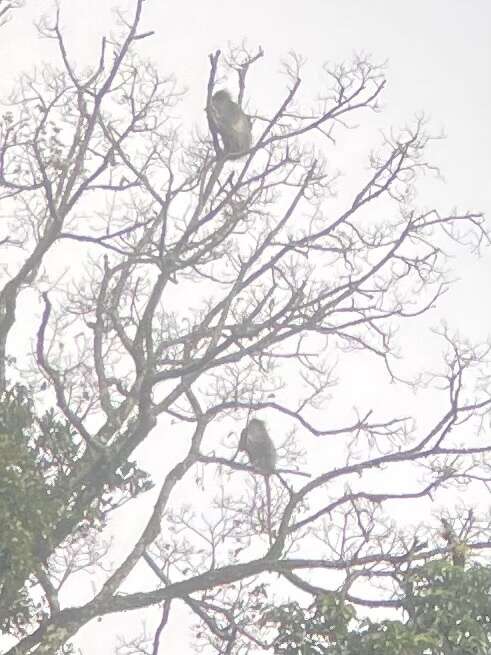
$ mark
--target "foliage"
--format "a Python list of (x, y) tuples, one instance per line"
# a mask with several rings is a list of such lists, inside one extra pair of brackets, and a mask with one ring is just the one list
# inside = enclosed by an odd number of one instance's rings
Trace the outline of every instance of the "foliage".
[[(63, 432), (52, 416), (45, 416), (42, 422), (37, 425), (33, 411), (33, 405), (24, 387), (15, 387), (3, 393), (0, 399), (0, 460), (2, 464), (2, 474), (0, 478), (0, 522), (2, 526), (2, 536), (0, 550), (0, 585), (0, 608), (3, 628), (9, 629), (11, 621), (18, 627), (27, 620), (34, 608), (25, 589), (15, 602), (15, 593), (29, 575), (38, 569), (39, 551), (42, 542), (48, 543), (62, 507), (53, 494), (54, 484), (48, 484), (45, 475), (52, 466), (48, 459), (60, 450), (57, 442)], [(55, 445), (56, 451), (50, 451), (48, 444)], [(36, 441), (41, 449), (36, 453)], [(50, 473), (56, 478), (55, 470)]]
[(298, 602), (293, 602), (270, 609), (264, 614), (264, 625), (272, 624), (278, 629), (278, 635), (274, 641), (274, 652), (280, 655), (295, 655), (299, 652), (303, 655), (323, 655), (330, 652), (331, 644), (344, 643), (349, 633), (349, 623), (357, 616), (353, 606), (343, 601), (342, 596), (333, 593), (322, 596), (309, 608), (304, 610)]
[(29, 390), (20, 384), (5, 391), (0, 398), (0, 460), (3, 464), (0, 479), (0, 523), (2, 527), (0, 549), (0, 628), (9, 631), (24, 630), (35, 615), (42, 616), (43, 605), (33, 601), (28, 591), (29, 581), (33, 582), (43, 571), (42, 563), (55, 546), (57, 527), (68, 519), (73, 526), (72, 537), (91, 528), (100, 528), (104, 525), (107, 513), (126, 499), (150, 488), (151, 484), (147, 474), (130, 462), (113, 476), (112, 484), (102, 484), (91, 505), (81, 505), (70, 487), (70, 475), (75, 469), (81, 447), (66, 421), (59, 420), (52, 409), (37, 417)]
[(354, 607), (335, 594), (323, 596), (310, 608), (304, 609), (297, 602), (270, 609), (266, 616), (269, 623), (277, 629), (278, 634), (274, 641), (274, 652), (283, 655), (378, 655), (488, 655), (491, 642), (491, 568), (475, 564), (466, 569), (454, 565), (446, 560), (436, 559), (421, 567), (416, 567), (403, 577), (408, 594), (400, 602), (405, 611), (405, 620), (385, 620), (377, 622), (369, 619), (357, 619)]

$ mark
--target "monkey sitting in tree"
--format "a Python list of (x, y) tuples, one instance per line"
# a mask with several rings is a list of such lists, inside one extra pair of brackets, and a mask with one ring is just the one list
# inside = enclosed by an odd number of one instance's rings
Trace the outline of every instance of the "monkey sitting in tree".
[(265, 423), (261, 420), (254, 418), (249, 421), (246, 428), (242, 430), (240, 439), (238, 449), (246, 452), (252, 466), (258, 470), (262, 475), (269, 475), (274, 472), (276, 464), (276, 450), (272, 440), (266, 430)]
[(244, 155), (250, 149), (252, 141), (251, 122), (250, 117), (246, 115), (238, 104), (233, 101), (228, 91), (224, 90), (219, 90), (212, 96), (209, 111), (210, 122), (222, 139), (224, 152), (227, 157), (232, 158), (238, 158)]
[[(237, 450), (237, 452), (243, 451), (247, 453), (250, 464), (261, 474), (265, 476), (275, 474), (286, 488), (288, 487), (280, 474), (284, 473), (299, 476), (310, 478), (310, 474), (301, 471), (283, 468), (280, 469), (276, 468), (277, 455), (274, 444), (266, 429), (264, 421), (254, 418), (249, 421), (247, 426), (242, 430)], [(236, 452), (233, 459), (237, 456)]]
[(271, 490), (269, 477), (275, 471), (276, 463), (276, 450), (274, 444), (267, 431), (264, 421), (254, 418), (249, 421), (247, 426), (242, 430), (238, 447), (238, 449), (246, 452), (251, 464), (260, 474), (264, 475), (266, 491), (267, 511), (267, 521), (270, 544), (272, 539), (271, 520)]

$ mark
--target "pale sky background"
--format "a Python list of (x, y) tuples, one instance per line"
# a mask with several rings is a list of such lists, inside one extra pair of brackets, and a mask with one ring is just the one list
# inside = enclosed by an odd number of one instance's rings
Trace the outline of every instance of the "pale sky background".
[[(338, 62), (359, 51), (371, 54), (374, 61), (388, 61), (387, 86), (382, 98), (384, 110), (379, 122), (388, 129), (409, 123), (417, 112), (425, 112), (435, 133), (444, 130), (447, 138), (430, 146), (430, 160), (440, 168), (445, 181), (432, 180), (422, 188), (428, 201), (449, 212), (452, 208), (489, 212), (491, 205), (491, 28), (491, 2), (487, 0), (304, 0), (244, 0), (240, 2), (146, 0), (141, 31), (154, 30), (156, 35), (142, 42), (142, 53), (154, 61), (163, 74), (174, 73), (179, 84), (189, 90), (188, 98), (174, 112), (182, 111), (184, 129), (205, 124), (203, 111), (209, 67), (208, 53), (246, 39), (252, 50), (261, 44), (266, 56), (250, 75), (247, 99), (258, 107), (270, 107), (283, 97), (285, 80), (279, 75), (280, 61), (292, 49), (307, 58), (304, 92), (315, 99), (317, 78), (324, 61)], [(491, 300), (489, 291), (491, 274), (491, 250), (478, 260), (462, 253), (455, 261), (455, 273), (460, 279), (426, 321), (426, 325), (437, 325), (440, 317), (448, 318), (449, 324), (476, 340), (483, 340), (490, 334)], [(0, 31), (0, 93), (6, 93), (16, 74), (44, 61), (52, 61), (56, 51), (52, 43), (39, 40), (31, 22), (42, 14), (54, 11), (51, 0), (27, 0), (26, 8), (15, 13), (10, 24)], [(72, 58), (82, 66), (95, 63), (101, 36), (115, 26), (111, 12), (116, 3), (103, 0), (60, 0), (62, 22)], [(86, 654), (111, 653), (115, 633), (133, 620), (127, 615), (91, 625), (81, 631), (76, 642)], [(188, 652), (186, 635), (174, 622), (161, 650), (167, 654)], [(408, 346), (421, 361), (433, 355), (419, 343)], [(379, 143), (376, 131), (374, 140), (359, 142), (362, 156)], [(128, 545), (136, 532), (136, 523), (127, 530)], [(133, 6), (132, 1), (118, 6)]]

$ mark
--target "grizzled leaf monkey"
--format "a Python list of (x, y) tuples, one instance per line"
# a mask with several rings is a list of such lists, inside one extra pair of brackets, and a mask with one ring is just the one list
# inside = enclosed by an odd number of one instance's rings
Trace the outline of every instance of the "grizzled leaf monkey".
[(264, 476), (266, 489), (266, 493), (268, 517), (268, 532), (271, 541), (271, 497), (270, 476), (275, 470), (277, 454), (274, 444), (266, 429), (265, 424), (261, 419), (252, 418), (248, 423), (241, 433), (238, 449), (246, 452), (250, 462), (253, 467)]
[(250, 117), (246, 115), (238, 104), (232, 100), (229, 92), (225, 90), (219, 90), (211, 97), (209, 116), (213, 126), (221, 137), (223, 144), (224, 153), (228, 158), (235, 159), (245, 155), (250, 148), (252, 141), (251, 122)]

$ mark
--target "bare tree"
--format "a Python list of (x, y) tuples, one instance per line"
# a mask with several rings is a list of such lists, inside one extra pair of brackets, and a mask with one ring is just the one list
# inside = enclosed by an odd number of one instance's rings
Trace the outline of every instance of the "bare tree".
[[(248, 86), (249, 72), (263, 61), (263, 52), (211, 53), (206, 107), (222, 67), (236, 74), (238, 98), (253, 120), (253, 140), (249, 155), (233, 163), (223, 156), (212, 120), (199, 138), (183, 142), (172, 118), (180, 95), (175, 83), (137, 55), (140, 42), (152, 34), (139, 31), (144, 0), (136, 0), (132, 19), (120, 16), (125, 31), (119, 40), (102, 40), (97, 66), (89, 73), (76, 70), (57, 15), (39, 26), (42, 34), (58, 46), (60, 66), (21, 76), (4, 111), (0, 127), (0, 196), (6, 217), (0, 228), (3, 267), (0, 294), (0, 383), (5, 399), (21, 377), (36, 405), (52, 389), (58, 439), (38, 415), (31, 425), (37, 465), (44, 461), (46, 525), (30, 542), (29, 556), (14, 574), (3, 573), (0, 618), (17, 640), (7, 655), (54, 653), (93, 618), (163, 604), (162, 620), (142, 652), (156, 653), (175, 598), (183, 601), (199, 622), (196, 639), (212, 645), (220, 654), (270, 644), (258, 625), (269, 572), (278, 574), (297, 589), (315, 595), (324, 589), (341, 588), (351, 602), (370, 607), (400, 607), (398, 580), (403, 569), (448, 552), (438, 521), (411, 534), (394, 528), (383, 511), (387, 502), (408, 506), (414, 499), (430, 498), (454, 485), (489, 488), (489, 458), (489, 345), (470, 345), (442, 327), (439, 334), (446, 350), (443, 369), (422, 380), (441, 391), (432, 423), (420, 428), (410, 417), (364, 411), (346, 425), (336, 425), (321, 411), (335, 379), (328, 353), (354, 353), (365, 362), (381, 362), (390, 382), (406, 387), (397, 359), (396, 327), (427, 312), (449, 287), (445, 249), (463, 245), (476, 252), (488, 240), (481, 213), (444, 213), (435, 208), (419, 208), (415, 192), (419, 176), (433, 170), (424, 155), (430, 138), (423, 118), (384, 137), (356, 191), (332, 199), (337, 175), (326, 163), (340, 133), (377, 108), (385, 83), (383, 69), (364, 58), (324, 68), (325, 85), (316, 103), (300, 100), (302, 60), (292, 54), (283, 65), (289, 87), (273, 114), (266, 114)], [(176, 434), (189, 441), (186, 455), (166, 473), (149, 519), (122, 562), (108, 571), (103, 558), (109, 546), (97, 537), (113, 512), (151, 484), (131, 456), (157, 427), (169, 453)], [(263, 479), (246, 461), (232, 456), (249, 415), (266, 413), (284, 474), (271, 476), (271, 527), (262, 493)], [(300, 468), (302, 442), (292, 430), (329, 444), (337, 456), (308, 481), (287, 471)], [(83, 606), (60, 606), (59, 591), (75, 571), (96, 566), (100, 583)], [(454, 530), (471, 554), (489, 550), (489, 520), (476, 514)], [(208, 511), (203, 514), (181, 504), (175, 493), (195, 478), (204, 488)], [(41, 609), (19, 625), (10, 615), (19, 593), (41, 593)], [(153, 590), (120, 590), (139, 563), (145, 563), (154, 580)], [(33, 355), (18, 352), (19, 334), (32, 323)], [(406, 466), (408, 483), (391, 489), (386, 477)], [(283, 443), (272, 428), (275, 419), (290, 435)], [(72, 265), (61, 271), (59, 257), (63, 251)], [(209, 469), (217, 475), (212, 486), (203, 480)]]

